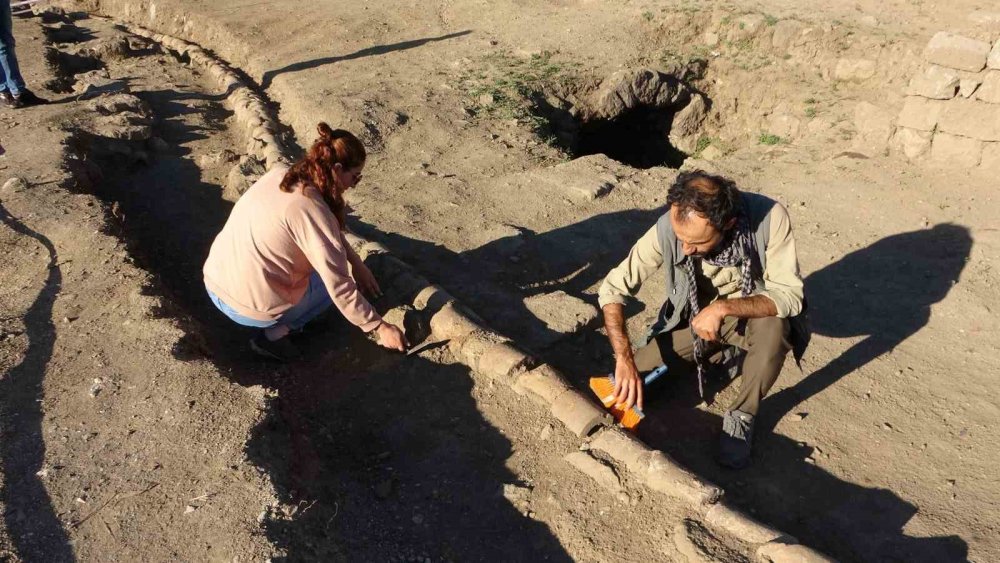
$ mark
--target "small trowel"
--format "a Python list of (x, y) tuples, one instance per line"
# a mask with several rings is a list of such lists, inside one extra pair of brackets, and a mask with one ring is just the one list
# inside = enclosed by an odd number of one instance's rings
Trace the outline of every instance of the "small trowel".
[(436, 340), (428, 339), (417, 345), (412, 347), (406, 351), (406, 355), (409, 356), (417, 355), (425, 351), (437, 348), (447, 344), (450, 339)]

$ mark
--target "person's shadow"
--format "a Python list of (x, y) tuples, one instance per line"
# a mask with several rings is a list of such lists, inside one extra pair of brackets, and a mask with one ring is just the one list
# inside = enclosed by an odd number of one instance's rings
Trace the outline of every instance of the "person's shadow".
[(864, 339), (793, 387), (787, 388), (768, 398), (761, 420), (763, 429), (769, 430), (798, 404), (817, 394), (874, 359), (889, 352), (927, 324), (931, 306), (942, 300), (958, 281), (971, 252), (972, 238), (968, 228), (952, 224), (941, 224), (932, 228), (889, 236), (868, 247), (853, 252), (834, 263), (810, 275), (806, 280), (806, 292), (812, 308), (810, 315), (814, 333), (834, 338), (865, 337)]
[[(779, 420), (801, 403), (903, 342), (927, 323), (932, 305), (944, 298), (961, 274), (973, 240), (965, 227), (947, 224), (929, 229), (889, 236), (810, 275), (805, 282), (814, 332), (836, 338), (866, 336), (863, 340), (795, 385), (763, 401), (754, 467), (741, 472), (722, 471), (712, 458), (722, 420), (717, 415), (693, 407), (701, 402), (691, 378), (680, 375), (647, 392), (647, 420), (640, 428), (640, 436), (653, 447), (665, 450), (697, 473), (725, 486), (729, 498), (808, 544), (847, 560), (964, 561), (968, 546), (958, 535), (928, 538), (907, 537), (904, 528), (918, 508), (887, 489), (870, 488), (847, 482), (807, 461), (814, 448), (769, 432)], [(522, 299), (536, 293), (560, 290), (593, 302), (587, 291), (626, 255), (632, 244), (663, 212), (659, 209), (622, 211), (600, 215), (543, 233), (524, 231), (461, 253), (396, 234), (380, 233), (368, 224), (359, 226), (367, 236), (382, 240), (406, 259), (442, 276), (441, 283), (503, 332), (531, 346), (524, 327), (540, 322), (523, 306)], [(585, 389), (587, 377), (608, 366), (609, 350), (604, 336), (589, 330), (544, 351), (544, 358), (568, 374), (581, 374), (574, 382)], [(730, 383), (718, 381), (707, 390), (714, 395)], [(630, 308), (630, 316), (642, 309)]]
[(348, 54), (324, 57), (298, 62), (265, 72), (261, 81), (261, 89), (266, 90), (270, 87), (275, 77), (284, 74), (306, 70), (340, 62), (372, 56), (384, 55), (391, 52), (412, 49), (429, 43), (457, 38), (472, 33), (471, 29), (435, 37), (429, 37), (404, 41), (386, 45), (378, 45), (362, 49)]

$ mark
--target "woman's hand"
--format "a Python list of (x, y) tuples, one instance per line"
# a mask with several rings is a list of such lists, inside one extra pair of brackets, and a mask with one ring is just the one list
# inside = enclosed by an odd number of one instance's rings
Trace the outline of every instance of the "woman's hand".
[(359, 289), (364, 293), (374, 298), (381, 297), (382, 293), (380, 288), (374, 275), (368, 267), (361, 262), (353, 267), (353, 277)]
[(378, 336), (378, 344), (390, 350), (396, 350), (404, 353), (410, 345), (401, 329), (389, 323), (383, 322), (376, 329)]

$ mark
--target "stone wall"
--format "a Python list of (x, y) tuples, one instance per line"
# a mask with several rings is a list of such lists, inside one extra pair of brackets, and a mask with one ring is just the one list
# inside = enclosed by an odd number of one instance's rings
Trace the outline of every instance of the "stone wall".
[(910, 80), (890, 148), (912, 160), (925, 160), (960, 168), (980, 167), (1000, 170), (1000, 39), (994, 44), (942, 31), (933, 36), (923, 52), (927, 65)]

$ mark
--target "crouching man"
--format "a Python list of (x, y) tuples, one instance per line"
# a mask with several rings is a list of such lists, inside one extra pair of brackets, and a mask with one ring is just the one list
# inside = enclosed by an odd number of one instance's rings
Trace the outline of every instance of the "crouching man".
[[(623, 262), (607, 275), (598, 293), (607, 332), (616, 357), (615, 377), (617, 402), (643, 408), (643, 385), (640, 374), (666, 363), (669, 374), (685, 371), (693, 362), (702, 396), (704, 374), (709, 357), (722, 352), (740, 352), (733, 357), (742, 358), (742, 378), (739, 393), (724, 415), (718, 460), (723, 466), (739, 469), (750, 464), (754, 422), (759, 405), (779, 375), (788, 351), (794, 348), (797, 361), (810, 337), (805, 322), (803, 289), (788, 212), (782, 205), (763, 195), (740, 192), (733, 181), (699, 171), (680, 174), (667, 193), (668, 212), (636, 242)], [(663, 265), (667, 294), (644, 347), (632, 351), (623, 312), (624, 297), (635, 295), (642, 283)]]

